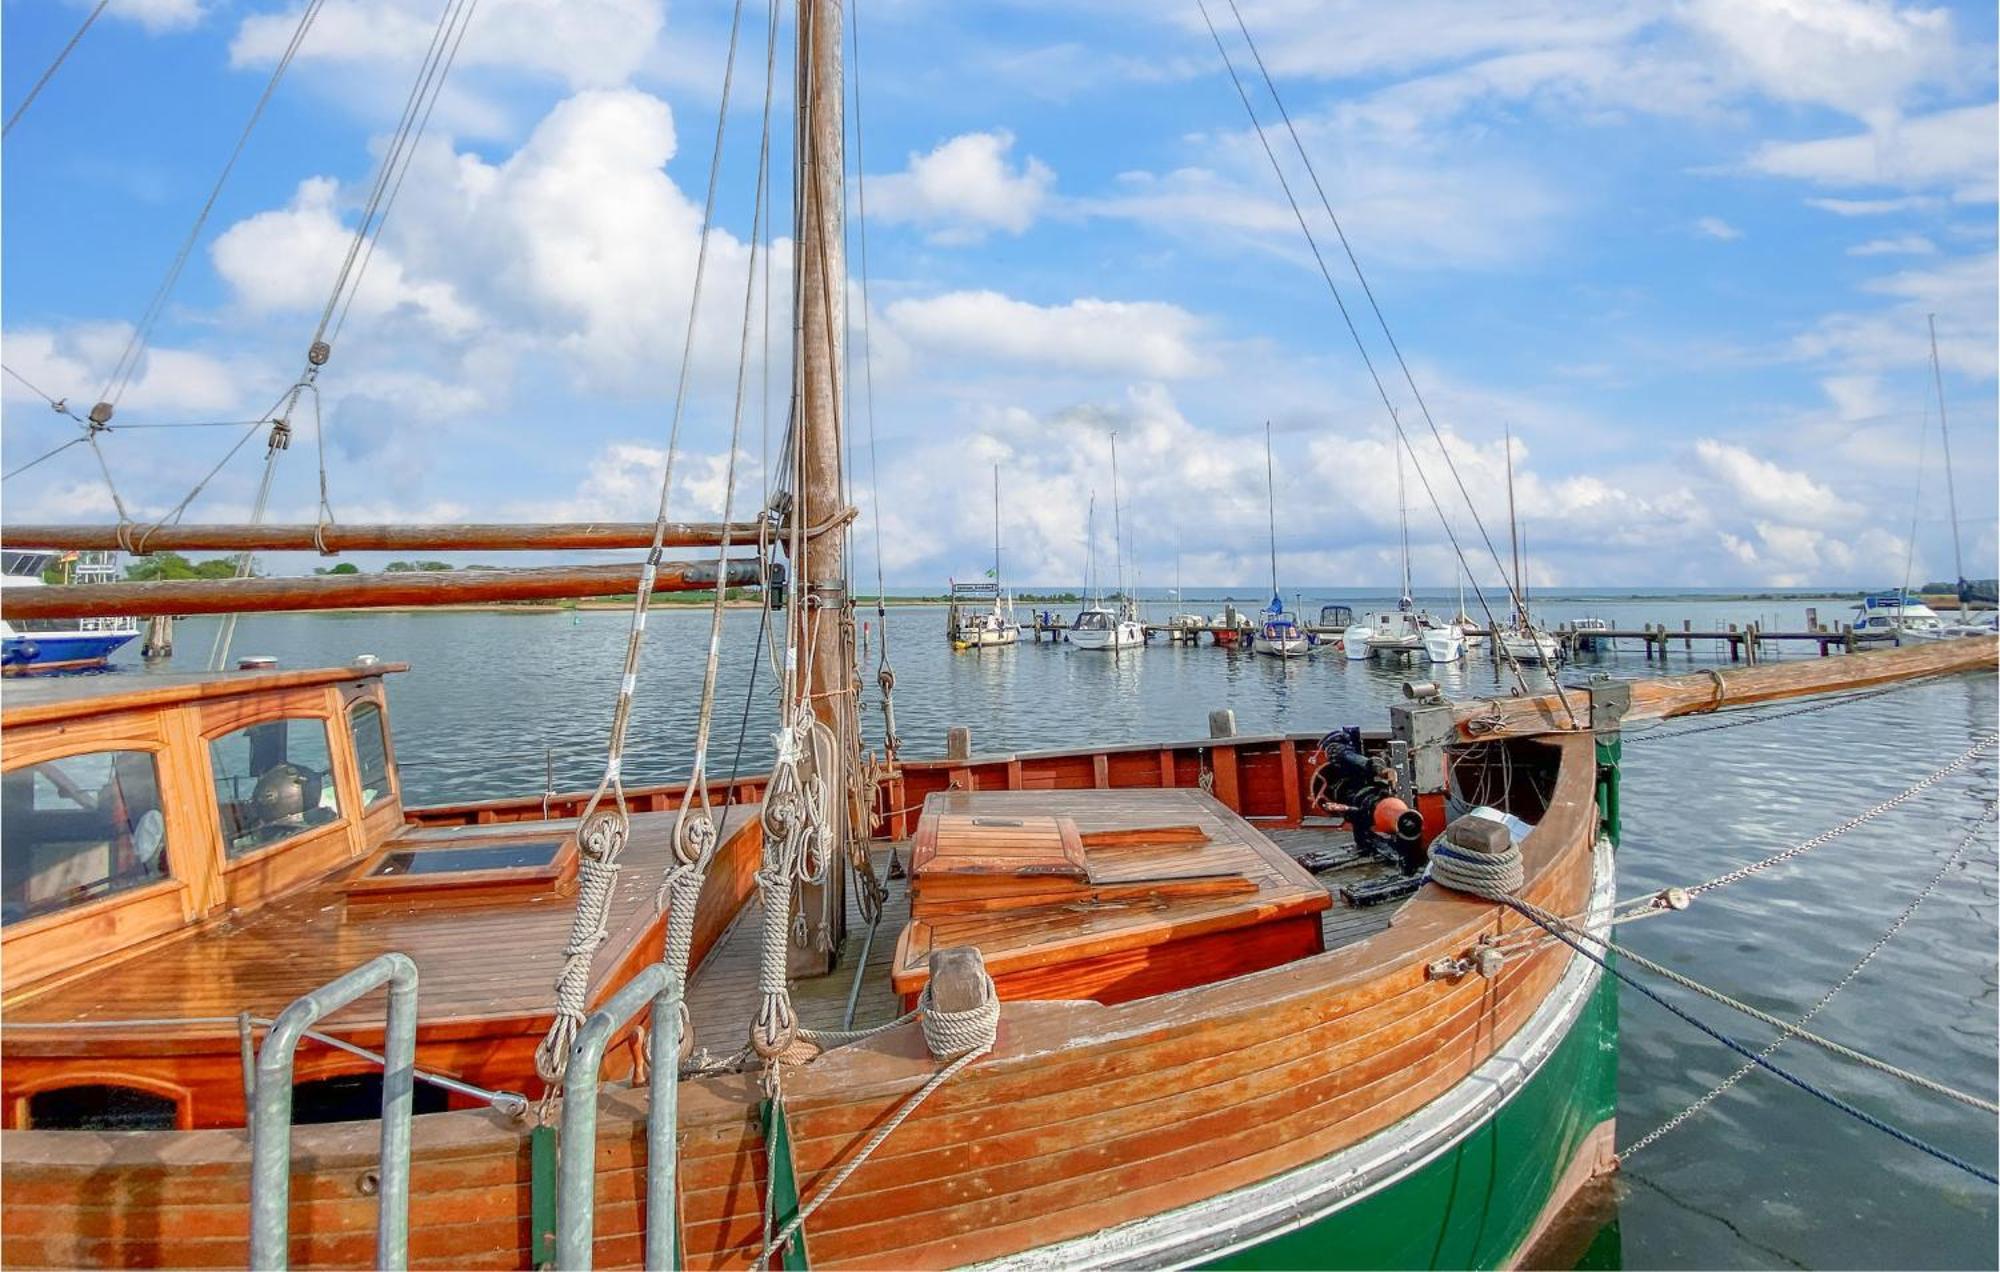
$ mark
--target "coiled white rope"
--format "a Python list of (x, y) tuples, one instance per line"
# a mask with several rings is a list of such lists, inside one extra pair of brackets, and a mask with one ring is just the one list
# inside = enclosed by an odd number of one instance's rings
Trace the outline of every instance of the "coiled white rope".
[(1445, 842), (1438, 842), (1431, 850), (1430, 876), (1433, 881), (1446, 887), (1484, 897), (1495, 898), (1516, 893), (1526, 880), (1521, 851), (1518, 845), (1510, 843), (1506, 849), (1497, 853), (1471, 852), (1458, 849)]

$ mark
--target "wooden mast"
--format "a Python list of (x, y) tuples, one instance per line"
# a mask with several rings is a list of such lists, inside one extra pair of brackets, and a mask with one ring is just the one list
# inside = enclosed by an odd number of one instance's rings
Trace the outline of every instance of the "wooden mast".
[[(798, 403), (801, 453), (796, 516), (819, 531), (806, 540), (805, 561), (793, 563), (801, 578), (793, 622), (822, 624), (817, 634), (802, 629), (799, 649), (810, 652), (799, 684), (814, 712), (840, 739), (838, 789), (849, 790), (845, 767), (856, 762), (847, 744), (858, 735), (853, 619), (846, 581), (844, 487), (842, 469), (844, 309), (846, 281), (844, 255), (844, 129), (843, 14), (840, 0), (800, 0), (797, 55), (798, 113), (795, 178), (798, 191), (794, 284), (798, 335)], [(817, 975), (830, 970), (844, 932), (844, 864), (830, 871), (824, 886), (802, 885), (799, 903), (808, 931), (806, 947), (793, 943), (789, 963), (794, 975)], [(843, 800), (851, 818), (842, 833), (842, 849), (857, 832), (860, 809)], [(833, 949), (820, 949), (820, 932), (824, 931)]]

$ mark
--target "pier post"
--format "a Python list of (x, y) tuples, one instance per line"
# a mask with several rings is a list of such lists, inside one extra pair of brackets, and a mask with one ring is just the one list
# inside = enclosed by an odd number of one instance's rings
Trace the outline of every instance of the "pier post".
[(1237, 731), (1233, 709), (1213, 709), (1209, 714), (1209, 733), (1212, 738), (1227, 738), (1234, 737)]
[(969, 726), (950, 726), (947, 732), (947, 758), (954, 760), (968, 760), (971, 756), (971, 732)]
[(143, 659), (149, 661), (171, 658), (173, 651), (173, 620), (170, 615), (160, 614), (148, 618), (146, 638), (141, 650)]
[(1683, 619), (1683, 631), (1684, 653), (1692, 654), (1691, 619)]
[(1728, 626), (1728, 641), (1730, 661), (1735, 662), (1739, 661), (1741, 656), (1741, 650), (1738, 624), (1731, 622)]

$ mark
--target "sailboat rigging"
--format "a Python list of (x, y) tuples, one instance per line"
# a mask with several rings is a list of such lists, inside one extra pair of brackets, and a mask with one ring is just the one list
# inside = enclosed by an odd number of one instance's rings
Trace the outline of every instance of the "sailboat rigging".
[[(1109, 436), (1114, 526), (1114, 557), (1118, 607), (1115, 611), (1105, 606), (1102, 596), (1093, 591), (1089, 603), (1072, 622), (1067, 637), (1071, 644), (1081, 649), (1115, 652), (1141, 646), (1145, 643), (1145, 630), (1124, 587), (1122, 524), (1119, 511), (1116, 435), (1115, 431)], [(1094, 532), (1090, 537), (1092, 571), (1095, 575)], [(1094, 522), (1094, 494), (1092, 518)]]
[(1275, 523), (1275, 485), (1270, 421), (1266, 420), (1264, 429), (1265, 439), (1267, 487), (1267, 520), (1269, 536), (1271, 600), (1252, 639), (1252, 648), (1255, 653), (1278, 658), (1294, 658), (1306, 656), (1313, 648), (1312, 640), (1295, 615), (1285, 612), (1278, 580)]

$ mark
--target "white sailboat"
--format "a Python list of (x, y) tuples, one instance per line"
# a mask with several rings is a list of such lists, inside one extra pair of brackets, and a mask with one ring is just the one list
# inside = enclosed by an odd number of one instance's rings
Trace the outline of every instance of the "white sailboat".
[(1381, 611), (1364, 616), (1361, 623), (1370, 630), (1366, 643), (1370, 653), (1412, 654), (1427, 649), (1426, 635), (1437, 627), (1435, 620), (1415, 606), (1412, 592), (1403, 447), (1399, 437), (1396, 449), (1402, 576), (1402, 584), (1397, 607), (1394, 611)]
[(1145, 633), (1129, 597), (1124, 596), (1122, 560), (1122, 522), (1118, 514), (1118, 490), (1115, 433), (1111, 436), (1111, 452), (1115, 549), (1118, 555), (1118, 577), (1121, 608), (1115, 612), (1105, 606), (1095, 588), (1094, 495), (1088, 522), (1090, 545), (1091, 603), (1078, 614), (1068, 633), (1068, 641), (1079, 648), (1114, 652), (1144, 645)]
[(997, 464), (994, 469), (994, 566), (990, 609), (972, 612), (961, 617), (954, 627), (952, 639), (955, 648), (970, 649), (1013, 646), (1018, 643), (1021, 629), (1014, 612), (1013, 599), (1001, 582), (1000, 502), (999, 471)]
[(1511, 428), (1506, 433), (1506, 457), (1510, 531), (1513, 555), (1516, 605), (1512, 625), (1496, 634), (1496, 643), (1505, 656), (1516, 662), (1554, 666), (1561, 662), (1561, 646), (1554, 636), (1534, 624), (1528, 606), (1527, 586), (1521, 563), (1520, 535), (1515, 505), (1511, 453)]
[(1253, 638), (1254, 653), (1280, 658), (1304, 657), (1312, 651), (1311, 639), (1295, 616), (1284, 610), (1278, 584), (1275, 538), (1275, 491), (1271, 447), (1270, 424), (1266, 421), (1267, 495), (1272, 592), (1272, 599)]

